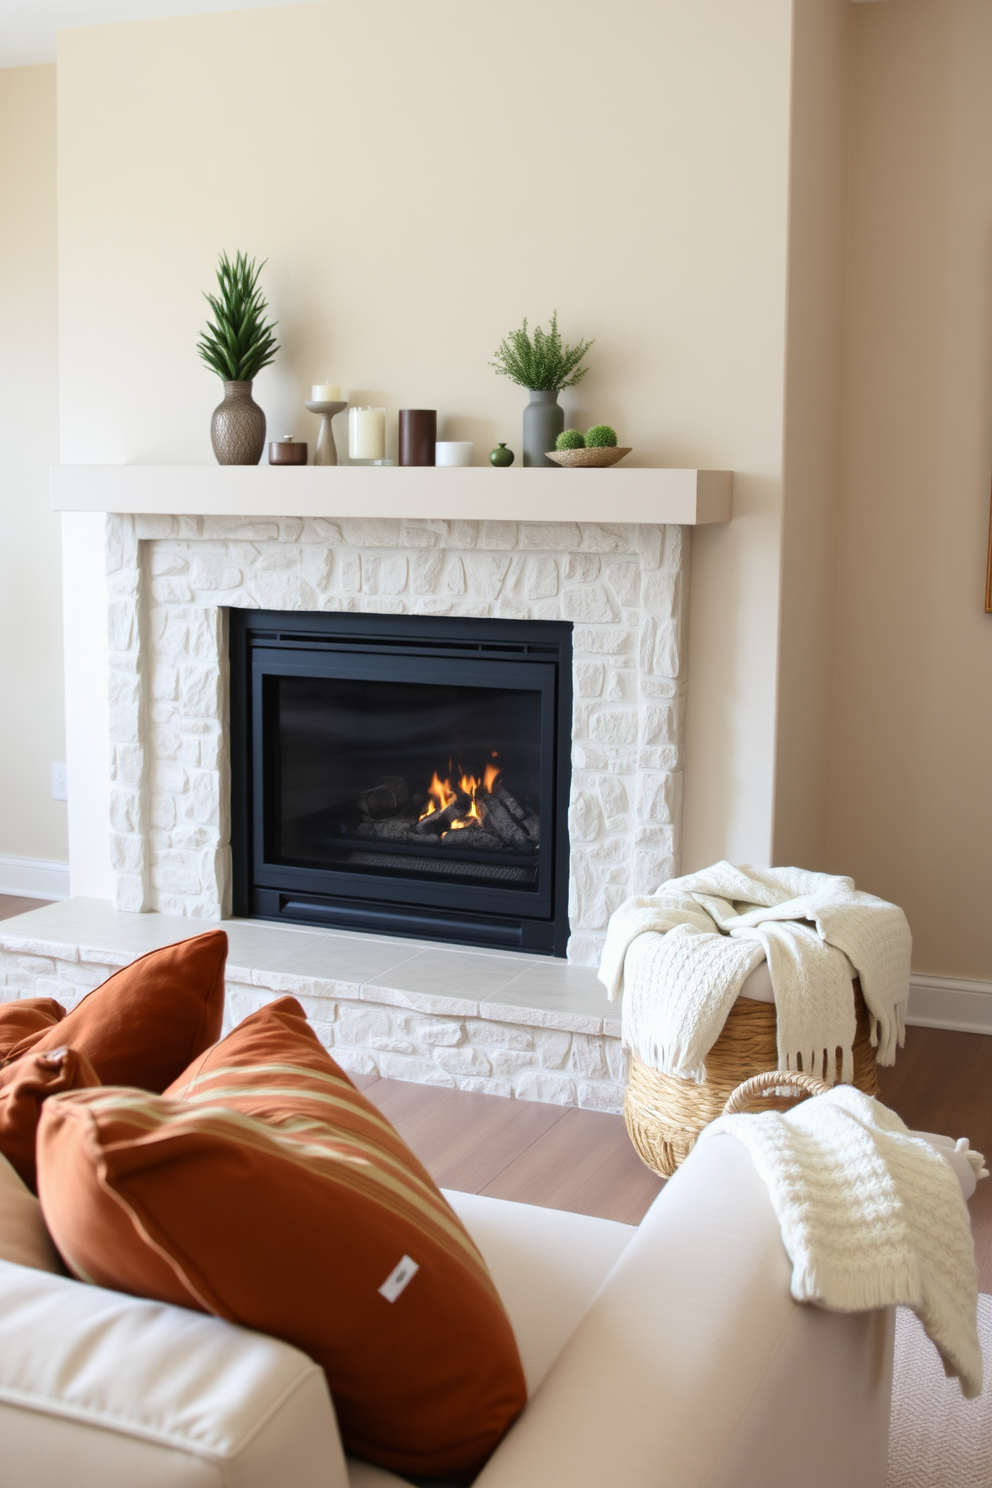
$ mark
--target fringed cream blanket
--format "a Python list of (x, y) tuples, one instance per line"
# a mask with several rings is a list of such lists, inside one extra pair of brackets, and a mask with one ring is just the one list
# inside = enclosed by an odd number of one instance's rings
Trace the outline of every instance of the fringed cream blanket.
[[(914, 1311), (939, 1351), (948, 1377), (958, 1377), (965, 1398), (977, 1397), (982, 1387), (982, 1359), (977, 1330), (977, 1275), (969, 1216), (956, 1175), (934, 1146), (908, 1130), (895, 1113), (854, 1088), (842, 1085), (783, 1114), (772, 1112), (721, 1117), (704, 1130), (701, 1141), (727, 1131), (745, 1144), (770, 1194), (792, 1269), (791, 1294), (795, 1299), (845, 1313), (902, 1304)], [(977, 1176), (984, 1176), (982, 1155), (969, 1151), (967, 1157)]]
[(912, 941), (904, 913), (894, 905), (856, 889), (851, 879), (790, 868), (758, 869), (721, 862), (706, 870), (665, 883), (655, 895), (629, 899), (610, 920), (599, 976), (613, 999), (623, 990), (623, 1041), (650, 1067), (695, 1080), (705, 1079), (705, 1061), (748, 974), (766, 957), (776, 1005), (779, 1069), (803, 1068), (833, 1084), (837, 1049), (843, 1050), (842, 1080), (852, 1079), (856, 1018), (847, 958), (859, 975), (880, 1064), (893, 1064), (897, 1045), (903, 1041)]

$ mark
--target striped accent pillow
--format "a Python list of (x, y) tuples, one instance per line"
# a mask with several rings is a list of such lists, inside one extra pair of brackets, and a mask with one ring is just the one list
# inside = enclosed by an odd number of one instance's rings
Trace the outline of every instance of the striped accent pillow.
[(79, 1092), (47, 1101), (38, 1134), (39, 1192), (46, 1221), (69, 1268), (81, 1279), (209, 1312), (293, 1342), (321, 1364), (327, 1375), (346, 1447), (393, 1471), (462, 1480), (475, 1476), (525, 1402), (525, 1385), (512, 1329), (479, 1251), (429, 1176), (388, 1122), (354, 1087), (318, 1042), (296, 1000), (286, 997), (254, 1014), (198, 1060), (162, 1098), (120, 1087)]

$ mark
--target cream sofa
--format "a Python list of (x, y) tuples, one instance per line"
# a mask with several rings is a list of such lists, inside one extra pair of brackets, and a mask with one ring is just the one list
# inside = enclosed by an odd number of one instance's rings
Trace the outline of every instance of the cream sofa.
[[(890, 1314), (838, 1315), (794, 1304), (789, 1297), (789, 1265), (765, 1189), (742, 1145), (723, 1135), (697, 1148), (636, 1227), (455, 1192), (448, 1196), (484, 1252), (515, 1326), (531, 1393), (530, 1403), (478, 1479), (478, 1488), (702, 1488), (792, 1488), (799, 1476), (806, 1488), (882, 1488), (885, 1478), (894, 1323)], [(6, 1222), (0, 1226), (0, 1259), (0, 1480), (5, 1488), (353, 1488), (402, 1488), (403, 1479), (343, 1456), (324, 1376), (306, 1356), (286, 1344), (196, 1313), (81, 1284), (59, 1273), (34, 1200), (16, 1181), (0, 1187)]]

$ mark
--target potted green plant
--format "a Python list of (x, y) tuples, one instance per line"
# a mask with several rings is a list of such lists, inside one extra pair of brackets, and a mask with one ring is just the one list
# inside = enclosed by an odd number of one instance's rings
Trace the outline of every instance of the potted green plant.
[(238, 252), (233, 262), (222, 252), (218, 267), (218, 295), (204, 293), (213, 313), (196, 346), (202, 359), (224, 382), (225, 397), (211, 415), (211, 441), (217, 462), (223, 465), (258, 464), (264, 449), (266, 429), (265, 413), (252, 399), (252, 382), (259, 371), (272, 362), (279, 348), (272, 333), (275, 323), (266, 323), (267, 305), (257, 282), (263, 265)]
[(521, 328), (502, 340), (491, 364), (497, 372), (530, 391), (530, 400), (523, 415), (523, 462), (525, 466), (542, 466), (554, 468), (554, 462), (547, 458), (547, 452), (554, 449), (556, 438), (564, 429), (564, 412), (557, 401), (559, 392), (578, 383), (589, 369), (579, 364), (593, 342), (586, 341), (570, 347), (563, 344), (555, 310), (546, 333), (539, 326), (530, 334), (526, 318)]

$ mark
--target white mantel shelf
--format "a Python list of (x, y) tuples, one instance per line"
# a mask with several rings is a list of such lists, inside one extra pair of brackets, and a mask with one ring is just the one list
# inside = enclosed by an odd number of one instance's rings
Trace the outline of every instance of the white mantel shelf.
[(658, 468), (561, 469), (510, 468), (338, 467), (76, 465), (51, 468), (52, 507), (57, 511), (179, 515), (419, 518), (697, 525), (728, 522), (732, 516), (733, 471)]

